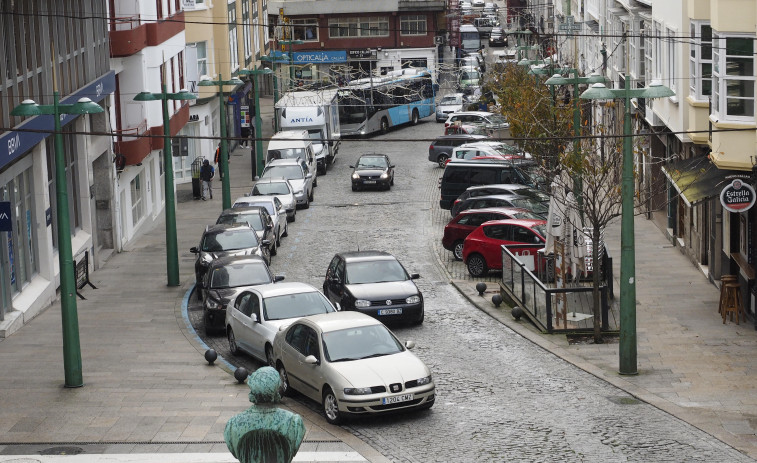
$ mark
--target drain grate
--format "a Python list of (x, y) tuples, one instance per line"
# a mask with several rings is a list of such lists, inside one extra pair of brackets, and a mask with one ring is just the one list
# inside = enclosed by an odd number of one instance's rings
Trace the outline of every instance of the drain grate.
[(83, 453), (84, 450), (80, 447), (70, 446), (60, 446), (56, 447), (52, 447), (39, 452), (40, 455), (77, 455)]

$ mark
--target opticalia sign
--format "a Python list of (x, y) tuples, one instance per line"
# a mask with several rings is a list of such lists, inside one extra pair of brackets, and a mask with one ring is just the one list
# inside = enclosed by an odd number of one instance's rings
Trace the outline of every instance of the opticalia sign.
[(749, 210), (754, 204), (757, 196), (753, 187), (747, 183), (739, 179), (735, 179), (721, 191), (720, 197), (721, 203), (725, 209), (731, 212), (744, 212)]

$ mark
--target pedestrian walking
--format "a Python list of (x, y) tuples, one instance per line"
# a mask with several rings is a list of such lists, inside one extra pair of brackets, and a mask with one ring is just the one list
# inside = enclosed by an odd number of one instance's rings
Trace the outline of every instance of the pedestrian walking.
[(202, 185), (202, 200), (206, 200), (206, 191), (207, 189), (207, 194), (210, 199), (214, 198), (213, 197), (212, 190), (212, 181), (215, 172), (213, 166), (210, 165), (209, 160), (203, 160), (203, 164), (200, 170), (200, 178)]
[(249, 126), (247, 127), (241, 127), (241, 135), (240, 146), (247, 148), (250, 140), (250, 128)]

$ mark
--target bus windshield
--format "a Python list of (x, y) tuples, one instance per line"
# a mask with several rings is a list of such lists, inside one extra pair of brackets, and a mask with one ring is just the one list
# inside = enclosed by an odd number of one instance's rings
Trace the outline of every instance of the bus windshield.
[(364, 122), (367, 117), (367, 111), (365, 101), (348, 91), (339, 91), (339, 115), (340, 123), (345, 124), (356, 124)]

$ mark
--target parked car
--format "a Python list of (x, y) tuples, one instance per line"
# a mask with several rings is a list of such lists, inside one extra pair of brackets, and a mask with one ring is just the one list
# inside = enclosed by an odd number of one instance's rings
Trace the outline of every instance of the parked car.
[(489, 38), (489, 47), (503, 47), (507, 46), (508, 42), (505, 34), (503, 29), (499, 27), (494, 27), (491, 32)]
[(294, 222), (296, 219), (296, 201), (293, 188), (290, 182), (283, 178), (261, 178), (254, 182), (250, 196), (275, 196), (280, 200), (285, 210), (288, 222)]
[(460, 202), (457, 206), (457, 213), (452, 216), (462, 211), (472, 209), (478, 209), (490, 207), (516, 207), (526, 209), (538, 215), (542, 218), (546, 218), (548, 211), (548, 204), (523, 196), (515, 194), (496, 194), (469, 198)]
[(532, 178), (531, 171), (536, 165), (532, 160), (513, 159), (505, 161), (484, 161), (454, 160), (446, 165), (439, 183), (440, 191), (440, 208), (445, 209), (451, 209), (454, 201), (468, 188), (475, 185), (510, 183), (520, 183), (530, 186), (536, 186), (536, 181)]
[(324, 294), (342, 310), (357, 311), (370, 315), (385, 322), (402, 320), (421, 325), (424, 319), (424, 307), (423, 296), (413, 280), (420, 278), (418, 273), (409, 274), (396, 258), (389, 253), (378, 251), (355, 251), (335, 254), (328, 267), (323, 285)]
[(466, 99), (464, 93), (455, 93), (446, 95), (440, 99), (436, 106), (436, 122), (443, 122), (447, 119), (449, 114), (461, 111), (463, 111), (466, 103)]
[(470, 198), (503, 194), (506, 195), (513, 194), (525, 197), (542, 203), (548, 208), (548, 204), (550, 199), (549, 195), (530, 187), (518, 184), (493, 184), (491, 185), (482, 185), (470, 187), (455, 200), (451, 209), (452, 216), (457, 215), (460, 211), (460, 205)]
[(467, 143), (486, 139), (487, 138), (483, 135), (455, 134), (453, 135), (446, 135), (436, 138), (429, 146), (428, 160), (437, 164), (441, 167), (444, 168), (446, 161), (450, 159), (452, 150), (456, 147)]
[(268, 284), (283, 280), (284, 276), (275, 276), (270, 272), (267, 261), (258, 256), (231, 256), (217, 259), (211, 263), (204, 277), (205, 281), (203, 285), (203, 315), (205, 331), (208, 335), (217, 332), (225, 332), (225, 320), (227, 307), (230, 301), (234, 301), (239, 293), (250, 286)]
[(452, 125), (459, 121), (461, 124), (474, 123), (479, 123), (484, 124), (491, 128), (502, 128), (509, 127), (509, 124), (503, 116), (499, 114), (495, 114), (487, 111), (464, 111), (451, 114), (445, 122), (445, 127)]
[(472, 0), (471, 5), (475, 8), (483, 8), (485, 5), (485, 1), (483, 0)]
[(525, 244), (534, 245), (531, 247), (518, 249), (515, 253), (525, 259), (529, 255), (537, 269), (546, 266), (546, 260), (540, 257), (537, 251), (543, 247), (546, 239), (546, 220), (521, 219), (517, 220), (508, 219), (487, 222), (478, 227), (465, 238), (463, 249), (463, 259), (471, 276), (478, 277), (486, 275), (489, 270), (502, 270), (502, 245)]
[(275, 234), (275, 243), (277, 248), (281, 246), (281, 238), (288, 236), (288, 223), (286, 219), (286, 212), (280, 200), (274, 196), (246, 196), (236, 199), (231, 208), (255, 206), (260, 206), (265, 208), (271, 217)]
[(244, 352), (273, 367), (275, 366), (272, 348), (275, 336), (281, 327), (290, 324), (301, 317), (318, 314), (327, 314), (337, 311), (322, 293), (309, 284), (297, 282), (288, 283), (272, 284), (251, 287), (238, 294), (232, 307), (226, 311), (225, 324), (229, 348), (232, 355), (239, 355)]
[(300, 159), (277, 159), (271, 161), (266, 165), (260, 178), (284, 178), (289, 180), (294, 190), (294, 194), (297, 201), (297, 206), (305, 209), (309, 208), (310, 203), (314, 198), (314, 188), (316, 185), (316, 176), (314, 171), (310, 171), (307, 163)]
[(205, 283), (205, 275), (214, 260), (222, 257), (239, 255), (244, 256), (257, 255), (264, 258), (263, 248), (269, 243), (261, 243), (253, 229), (248, 224), (235, 224), (231, 225), (221, 224), (208, 225), (203, 233), (198, 246), (190, 248), (190, 252), (196, 255), (195, 270), (196, 284), (195, 289), (198, 299), (202, 297)]
[(467, 95), (473, 94), (475, 89), (481, 86), (482, 82), (482, 75), (479, 69), (471, 66), (467, 66), (460, 69), (458, 76), (458, 83), (457, 87), (459, 91)]
[(272, 218), (265, 207), (261, 206), (248, 206), (246, 207), (237, 207), (224, 210), (219, 216), (216, 223), (219, 224), (248, 224), (253, 228), (258, 236), (260, 242), (264, 243), (268, 241), (268, 255), (267, 259), (270, 264), (271, 256), (277, 255), (277, 248), (276, 244), (278, 232), (274, 227), (274, 223)]
[(455, 260), (462, 260), (463, 256), (463, 246), (465, 238), (475, 229), (482, 224), (492, 220), (515, 219), (541, 219), (540, 216), (526, 209), (518, 208), (501, 208), (493, 208), (471, 209), (462, 212), (458, 214), (445, 226), (442, 241), (443, 248), (453, 252)]
[(349, 415), (371, 415), (404, 410), (427, 409), (433, 406), (435, 399), (435, 385), (429, 368), (408, 350), (416, 345), (410, 340), (403, 345), (389, 329), (379, 321), (363, 314), (351, 312), (305, 316), (276, 334), (273, 346), (274, 359), (281, 379), (282, 394), (287, 394), (293, 389), (321, 404), (326, 420), (332, 424), (338, 424)]
[(489, 137), (489, 132), (484, 124), (476, 123), (471, 123), (459, 124), (445, 126), (444, 135), (453, 135), (457, 134), (470, 135), (479, 135), (485, 137)]
[(473, 54), (462, 57), (459, 62), (459, 68), (474, 68), (478, 70), (482, 75), (486, 69), (485, 61), (483, 57), (479, 54)]
[(490, 140), (478, 140), (461, 145), (453, 151), (451, 159), (471, 159), (475, 157), (488, 156), (499, 156), (505, 159), (513, 159), (517, 158), (526, 159), (532, 159), (530, 153), (525, 152), (517, 147), (506, 143)]
[(360, 156), (355, 164), (350, 166), (353, 170), (351, 177), (352, 191), (356, 191), (365, 188), (376, 188), (389, 190), (394, 183), (394, 164), (392, 164), (388, 156), (384, 154), (364, 154)]

